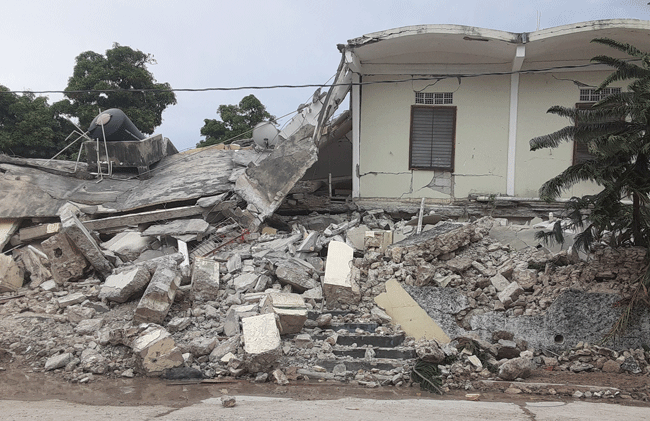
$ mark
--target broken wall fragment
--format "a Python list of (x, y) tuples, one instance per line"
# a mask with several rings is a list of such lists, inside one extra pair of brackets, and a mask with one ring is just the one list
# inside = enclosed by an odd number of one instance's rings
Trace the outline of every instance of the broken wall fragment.
[(261, 313), (265, 314), (270, 313), (276, 315), (278, 327), (281, 335), (299, 333), (302, 329), (307, 319), (307, 308), (304, 300), (301, 295), (292, 293), (269, 293), (260, 305)]
[(358, 286), (354, 280), (352, 274), (352, 262), (354, 249), (343, 242), (335, 241), (329, 242), (325, 274), (322, 287), (323, 289), (323, 294), (327, 302), (328, 306), (340, 303), (345, 304), (356, 304), (360, 299), (360, 291)]
[(171, 266), (160, 265), (156, 270), (135, 311), (134, 317), (134, 321), (138, 323), (153, 323), (162, 324), (173, 302), (177, 290), (180, 285), (181, 279), (180, 273)]
[(57, 284), (62, 284), (69, 281), (75, 281), (83, 277), (85, 271), (88, 265), (86, 258), (71, 244), (67, 236), (63, 233), (58, 233), (42, 242), (41, 245), (50, 262), (50, 268), (53, 277)]

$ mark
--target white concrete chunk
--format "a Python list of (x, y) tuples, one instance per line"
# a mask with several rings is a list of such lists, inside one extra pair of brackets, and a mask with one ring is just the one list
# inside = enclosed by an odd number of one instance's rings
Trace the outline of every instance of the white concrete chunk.
[(176, 345), (174, 340), (169, 333), (163, 328), (159, 326), (150, 326), (135, 339), (132, 345), (133, 352), (140, 358), (139, 363), (148, 376), (153, 376), (160, 375), (165, 369), (177, 367), (183, 365), (184, 361), (181, 350)]
[(304, 300), (301, 295), (292, 293), (271, 293), (265, 299), (261, 305), (261, 313), (273, 313), (278, 317), (276, 318), (280, 334), (290, 334), (297, 333), (301, 331), (307, 318), (307, 308)]
[(101, 247), (114, 253), (120, 257), (123, 261), (135, 261), (144, 251), (148, 249), (153, 237), (141, 236), (139, 231), (125, 231), (118, 234), (107, 242), (101, 244)]
[(105, 282), (102, 286), (99, 295), (100, 299), (106, 298), (107, 300), (122, 303), (126, 302), (133, 296), (143, 291), (146, 287), (151, 277), (149, 272), (145, 267), (137, 266), (129, 270), (108, 276)]
[(249, 371), (254, 372), (261, 371), (273, 365), (281, 356), (281, 344), (280, 333), (276, 324), (275, 315), (270, 313), (242, 319), (242, 323), (244, 346), (247, 359), (247, 364)]
[(325, 274), (323, 282), (323, 294), (328, 304), (341, 303), (353, 304), (359, 301), (358, 288), (351, 277), (352, 271), (351, 269), (354, 249), (343, 242), (333, 241), (329, 243)]
[(18, 265), (11, 256), (5, 255), (0, 253), (0, 293), (7, 292), (14, 292), (23, 286), (24, 274)]
[(191, 296), (192, 300), (206, 300), (204, 301), (215, 300), (218, 298), (220, 277), (220, 264), (212, 259), (196, 257), (192, 266), (191, 287)]
[(497, 292), (501, 292), (507, 288), (510, 283), (504, 276), (498, 273), (496, 275), (490, 278), (490, 282), (495, 288)]
[(180, 273), (170, 267), (163, 266), (159, 266), (155, 272), (136, 309), (134, 316), (134, 321), (138, 323), (153, 323), (162, 324), (172, 304), (181, 280)]

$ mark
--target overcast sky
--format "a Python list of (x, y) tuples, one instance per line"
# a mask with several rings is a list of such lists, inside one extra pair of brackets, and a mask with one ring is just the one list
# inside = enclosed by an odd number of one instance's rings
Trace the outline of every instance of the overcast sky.
[[(325, 83), (336, 71), (340, 58), (336, 45), (370, 32), (417, 24), (458, 24), (516, 32), (530, 32), (537, 29), (538, 12), (540, 16), (539, 29), (591, 20), (617, 18), (650, 19), (648, 0), (548, 0), (544, 1), (506, 0), (426, 0), (410, 1), (368, 0), (289, 1), (285, 0), (241, 1), (201, 0), (127, 0), (94, 1), (64, 0), (4, 1), (0, 29), (0, 84), (15, 90), (64, 90), (72, 73), (75, 57), (81, 52), (91, 50), (102, 54), (116, 42), (153, 55), (158, 63), (149, 67), (158, 82), (169, 82), (173, 88), (192, 88)], [(204, 118), (217, 118), (216, 109), (221, 104), (237, 104), (243, 96), (254, 93), (273, 115), (280, 116), (293, 111), (310, 97), (314, 88), (227, 92), (177, 93), (177, 105), (169, 107), (163, 114), (164, 123), (155, 131), (171, 139), (179, 150), (193, 147), (201, 138), (200, 131)], [(50, 103), (62, 97), (50, 95)]]

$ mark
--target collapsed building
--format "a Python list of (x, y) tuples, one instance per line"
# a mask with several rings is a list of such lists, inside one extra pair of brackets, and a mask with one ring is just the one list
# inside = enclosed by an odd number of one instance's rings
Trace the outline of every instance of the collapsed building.
[[(316, 92), (287, 126), (251, 146), (223, 145), (180, 153), (164, 137), (87, 141), (87, 163), (0, 157), (0, 236), (4, 254), (0, 256), (0, 363), (20, 362), (37, 371), (56, 371), (71, 381), (88, 382), (95, 376), (175, 376), (178, 371), (201, 378), (232, 376), (282, 384), (299, 378), (350, 381), (370, 387), (411, 384), (416, 360), (435, 364), (443, 381), (436, 389), (489, 387), (496, 377), (509, 381), (528, 376), (536, 366), (571, 372), (596, 371), (649, 375), (650, 317), (641, 309), (624, 335), (600, 343), (621, 315), (620, 304), (645, 266), (645, 249), (633, 248), (614, 250), (602, 245), (587, 257), (565, 247), (544, 247), (533, 236), (558, 205), (468, 198), (450, 205), (433, 201), (351, 200), (354, 183), (344, 165), (331, 166), (327, 157), (340, 155), (354, 126), (351, 113), (334, 114), (348, 92), (352, 75), (342, 62), (334, 87), (326, 93)], [(600, 396), (613, 397), (622, 392), (604, 387)], [(647, 392), (635, 391), (637, 399), (648, 398)], [(112, 118), (98, 119), (103, 128)]]

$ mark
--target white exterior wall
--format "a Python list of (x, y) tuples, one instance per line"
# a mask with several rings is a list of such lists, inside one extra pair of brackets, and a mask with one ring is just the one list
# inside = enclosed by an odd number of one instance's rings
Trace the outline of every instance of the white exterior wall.
[[(452, 195), (440, 192), (446, 189), (426, 187), (434, 180), (434, 171), (409, 170), (409, 144), (411, 113), (411, 106), (415, 104), (415, 90), (420, 90), (434, 81), (415, 81), (417, 82), (368, 85), (362, 86), (360, 129), (360, 197), (418, 198), (422, 197), (442, 199), (450, 199)], [(454, 174), (450, 178), (453, 197), (465, 197), (471, 193), (488, 194), (505, 193), (508, 137), (510, 76), (493, 76), (489, 77), (463, 79), (460, 87), (456, 78), (443, 80), (427, 88), (424, 92), (454, 92), (453, 106), (457, 106)], [(402, 79), (399, 75), (392, 79), (365, 76), (362, 82)], [(446, 181), (438, 180), (438, 185), (444, 185)]]
[[(420, 90), (432, 82), (395, 83), (363, 85), (361, 93), (360, 128), (360, 197), (415, 198), (425, 197), (439, 199), (464, 198), (471, 194), (506, 195), (506, 185), (508, 150), (508, 132), (510, 109), (510, 76), (489, 76), (463, 79), (459, 87), (457, 79), (445, 79), (428, 88), (425, 92), (454, 92), (453, 106), (457, 106), (454, 173), (450, 176), (451, 190), (447, 191), (431, 184), (444, 185), (445, 181), (433, 184), (434, 176), (440, 177), (440, 172), (421, 170), (409, 170), (409, 146), (411, 106), (415, 104), (414, 90)], [(569, 120), (546, 112), (552, 105), (574, 106), (579, 100), (579, 88), (571, 81), (556, 80), (551, 74), (521, 74), (519, 84), (518, 110), (515, 163), (515, 197), (538, 197), (538, 190), (543, 183), (571, 165), (573, 153), (573, 143), (566, 143), (557, 148), (530, 152), (529, 141), (534, 137), (550, 133), (570, 124)], [(576, 80), (596, 87), (609, 72), (572, 72), (556, 73), (555, 78)], [(562, 195), (566, 197), (598, 192), (598, 186), (584, 182)], [(401, 79), (407, 77), (373, 77), (365, 76), (363, 82)]]
[[(573, 156), (573, 142), (562, 143), (558, 148), (530, 151), (529, 142), (534, 137), (551, 133), (572, 124), (569, 119), (545, 112), (554, 105), (573, 107), (579, 102), (580, 88), (571, 81), (557, 79), (573, 79), (592, 86), (598, 86), (611, 71), (600, 71), (598, 72), (570, 72), (551, 74), (522, 74), (520, 78), (515, 181), (515, 195), (521, 197), (537, 197), (539, 189), (544, 182), (559, 174), (572, 164)], [(594, 183), (582, 183), (563, 193), (563, 197), (581, 196), (585, 194), (595, 193), (601, 189)], [(610, 85), (623, 87), (624, 83)]]

